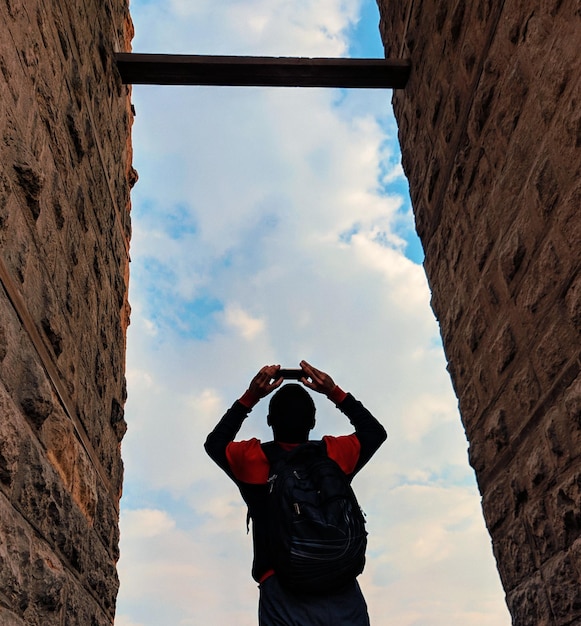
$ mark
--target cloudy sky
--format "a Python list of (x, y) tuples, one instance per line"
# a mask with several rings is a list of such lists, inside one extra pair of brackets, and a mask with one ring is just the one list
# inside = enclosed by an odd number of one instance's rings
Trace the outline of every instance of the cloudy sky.
[[(343, 388), (362, 400), (387, 428), (390, 438), (353, 484), (367, 516), (370, 536), (367, 568), (361, 579), (373, 624), (405, 626), (508, 626), (510, 622), (480, 510), (480, 502), (432, 311), (400, 159), (389, 91), (353, 90), (168, 87), (140, 86), (133, 89), (135, 166), (141, 176), (133, 192), (133, 229), (130, 297), (133, 311), (128, 340), (128, 432), (122, 445), (126, 471), (121, 518), (120, 590), (116, 626), (256, 625), (257, 587), (250, 577), (251, 539), (246, 533), (245, 508), (233, 483), (204, 455), (204, 438), (262, 365), (276, 362), (291, 368), (304, 358), (331, 374)], [(379, 14), (370, 0), (134, 0), (131, 7), (136, 31), (135, 52), (331, 57), (383, 57), (377, 26)], [(318, 396), (316, 435), (350, 433), (348, 421), (325, 398)], [(254, 409), (239, 436), (267, 439), (265, 400)]]

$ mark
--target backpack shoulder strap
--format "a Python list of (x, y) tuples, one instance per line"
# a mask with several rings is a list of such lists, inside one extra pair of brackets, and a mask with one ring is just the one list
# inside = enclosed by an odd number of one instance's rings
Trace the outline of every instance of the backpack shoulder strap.
[(276, 443), (275, 441), (269, 441), (271, 442), (261, 443), (262, 450), (270, 463), (276, 456), (280, 456), (279, 451), (284, 452)]

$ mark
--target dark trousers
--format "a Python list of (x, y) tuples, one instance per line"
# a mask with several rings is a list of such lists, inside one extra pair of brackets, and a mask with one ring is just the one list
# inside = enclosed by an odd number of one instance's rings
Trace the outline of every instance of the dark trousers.
[(370, 626), (366, 603), (356, 579), (346, 588), (334, 593), (321, 596), (297, 594), (284, 589), (280, 585), (274, 574), (260, 585), (259, 614), (259, 626)]

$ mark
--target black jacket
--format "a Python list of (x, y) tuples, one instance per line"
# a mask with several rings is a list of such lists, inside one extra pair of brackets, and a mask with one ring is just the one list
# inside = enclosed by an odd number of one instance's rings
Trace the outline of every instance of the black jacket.
[[(266, 533), (266, 507), (268, 471), (264, 469), (264, 463), (268, 463), (265, 456), (261, 459), (260, 442), (256, 440), (240, 443), (248, 444), (247, 449), (253, 452), (248, 458), (248, 464), (256, 464), (257, 472), (251, 468), (243, 474), (251, 477), (240, 479), (240, 471), (231, 465), (227, 453), (229, 447), (251, 409), (236, 401), (208, 436), (204, 447), (208, 454), (228, 475), (236, 483), (247, 506), (252, 520), (254, 555), (252, 574), (255, 580), (259, 581), (272, 567), (269, 556)], [(344, 470), (351, 479), (370, 459), (387, 437), (385, 429), (365, 407), (349, 393), (344, 400), (337, 406), (348, 418), (355, 429), (355, 433), (349, 436), (336, 438), (325, 438), (329, 456), (341, 455), (341, 447), (348, 449), (348, 454), (353, 455), (353, 436), (358, 441), (356, 457), (347, 464), (350, 470)], [(238, 450), (244, 460), (244, 449)]]

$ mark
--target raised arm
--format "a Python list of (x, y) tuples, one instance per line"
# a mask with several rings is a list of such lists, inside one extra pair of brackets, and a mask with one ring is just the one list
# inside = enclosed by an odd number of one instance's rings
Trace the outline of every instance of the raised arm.
[(377, 419), (357, 400), (349, 393), (344, 392), (334, 381), (331, 376), (314, 367), (305, 361), (301, 361), (301, 367), (306, 375), (301, 381), (305, 386), (326, 396), (336, 404), (337, 408), (345, 414), (353, 426), (361, 447), (358, 461), (355, 467), (354, 474), (358, 472), (369, 460), (387, 438), (386, 430)]
[(280, 386), (284, 379), (276, 377), (281, 366), (277, 365), (269, 365), (261, 368), (259, 372), (254, 376), (244, 394), (227, 411), (207, 438), (204, 447), (209, 456), (227, 473), (231, 476), (231, 471), (226, 456), (226, 447), (235, 437), (252, 408), (264, 397)]

